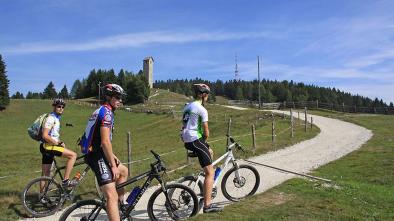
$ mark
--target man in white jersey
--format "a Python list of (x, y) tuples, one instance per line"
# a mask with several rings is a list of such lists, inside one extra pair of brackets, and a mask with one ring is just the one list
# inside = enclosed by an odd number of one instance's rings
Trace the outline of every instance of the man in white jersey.
[(52, 103), (53, 108), (53, 112), (50, 113), (46, 119), (43, 125), (42, 132), (42, 142), (40, 145), (40, 151), (42, 154), (42, 176), (50, 176), (50, 169), (55, 155), (67, 158), (67, 161), (64, 175), (64, 179), (62, 183), (63, 187), (75, 186), (76, 182), (75, 180), (69, 180), (70, 174), (74, 164), (77, 157), (76, 153), (66, 148), (65, 143), (60, 140), (60, 123), (61, 115), (63, 114), (65, 106), (66, 105), (63, 99), (57, 98)]
[(204, 106), (208, 99), (210, 88), (205, 84), (194, 84), (195, 97), (195, 101), (188, 104), (184, 107), (182, 134), (181, 135), (186, 149), (192, 151), (196, 154), (205, 173), (204, 188), (204, 204), (203, 211), (204, 213), (219, 212), (223, 210), (223, 208), (212, 204), (212, 200), (211, 197), (214, 179), (214, 171), (212, 163), (213, 152), (207, 142), (206, 142), (209, 136), (208, 119), (208, 113)]

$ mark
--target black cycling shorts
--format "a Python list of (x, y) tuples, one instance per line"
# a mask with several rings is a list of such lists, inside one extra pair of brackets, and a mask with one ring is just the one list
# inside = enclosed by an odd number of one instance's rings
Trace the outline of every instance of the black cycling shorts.
[(101, 148), (99, 148), (99, 150), (94, 151), (86, 155), (85, 158), (86, 163), (89, 165), (94, 172), (98, 182), (99, 186), (102, 186), (106, 184), (114, 182), (113, 180), (113, 176), (111, 168), (109, 163), (105, 157), (105, 156)]
[(52, 164), (54, 159), (54, 156), (62, 156), (64, 149), (64, 147), (60, 146), (53, 145), (49, 145), (41, 143), (40, 146), (40, 151), (42, 155), (42, 164)]
[(199, 160), (199, 162), (202, 168), (204, 168), (204, 167), (212, 164), (212, 159), (209, 150), (210, 147), (209, 146), (203, 139), (199, 139), (192, 142), (189, 142), (184, 144), (185, 148), (196, 153), (197, 156)]

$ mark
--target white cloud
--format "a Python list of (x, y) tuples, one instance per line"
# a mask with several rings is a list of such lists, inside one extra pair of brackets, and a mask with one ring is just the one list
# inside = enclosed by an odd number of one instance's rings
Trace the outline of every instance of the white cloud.
[(183, 43), (198, 42), (221, 41), (246, 39), (268, 37), (270, 37), (270, 34), (262, 32), (234, 33), (224, 32), (178, 32), (180, 33), (162, 32), (156, 32), (132, 33), (129, 34), (117, 35), (81, 43), (53, 43), (49, 42), (27, 43), (23, 43), (18, 46), (3, 48), (2, 51), (10, 53), (32, 53), (55, 52), (82, 51), (86, 51), (102, 49), (107, 49), (125, 47), (141, 47), (150, 44), (154, 44), (161, 43), (165, 44), (170, 43)]

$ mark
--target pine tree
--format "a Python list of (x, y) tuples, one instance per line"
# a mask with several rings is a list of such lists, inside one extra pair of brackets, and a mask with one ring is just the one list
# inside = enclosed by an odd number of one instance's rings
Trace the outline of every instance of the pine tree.
[(9, 92), (9, 81), (6, 74), (6, 66), (2, 58), (1, 53), (0, 55), (0, 106), (3, 107), (7, 106), (8, 105), (10, 101)]
[(22, 92), (21, 94), (18, 90), (14, 95), (11, 96), (12, 99), (24, 99), (24, 96)]
[(65, 84), (64, 86), (59, 93), (58, 96), (59, 97), (64, 99), (68, 99), (69, 98), (69, 94), (66, 86)]
[(79, 98), (81, 98), (77, 96), (80, 95), (82, 90), (82, 82), (81, 84), (80, 80), (76, 80), (73, 85), (70, 93), (70, 97), (75, 98), (73, 99)]
[(43, 97), (41, 98), (46, 99), (51, 99), (56, 98), (57, 94), (56, 90), (55, 90), (53, 82), (51, 81), (45, 89), (44, 88)]

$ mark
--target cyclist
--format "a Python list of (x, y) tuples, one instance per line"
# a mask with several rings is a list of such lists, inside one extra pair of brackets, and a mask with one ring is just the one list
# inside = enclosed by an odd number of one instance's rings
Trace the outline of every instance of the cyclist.
[(42, 129), (42, 141), (40, 145), (40, 151), (42, 154), (42, 176), (49, 176), (51, 167), (55, 156), (59, 156), (67, 158), (66, 168), (65, 170), (64, 179), (62, 182), (63, 187), (68, 188), (66, 187), (75, 186), (77, 181), (73, 180), (69, 180), (69, 177), (74, 164), (77, 157), (76, 153), (66, 148), (65, 143), (60, 140), (60, 120), (65, 108), (66, 104), (63, 99), (59, 98), (54, 99), (52, 104), (53, 108), (53, 112), (50, 113), (46, 119)]
[(199, 162), (205, 173), (205, 178), (203, 187), (204, 193), (204, 204), (203, 211), (204, 213), (219, 212), (223, 210), (223, 208), (213, 204), (212, 203), (211, 195), (213, 187), (214, 177), (214, 171), (212, 163), (213, 152), (207, 142), (209, 136), (208, 119), (208, 113), (204, 106), (208, 99), (210, 89), (208, 85), (204, 84), (193, 84), (195, 101), (188, 104), (184, 107), (183, 114), (183, 125), (181, 135), (185, 148), (194, 152), (198, 156)]
[(102, 88), (104, 100), (103, 105), (93, 112), (89, 120), (80, 144), (82, 148), (82, 152), (86, 154), (85, 160), (95, 173), (97, 180), (106, 199), (107, 204), (106, 206), (109, 220), (120, 220), (119, 213), (119, 203), (122, 205), (124, 194), (124, 189), (116, 191), (116, 184), (127, 181), (128, 172), (128, 168), (121, 164), (118, 158), (114, 155), (112, 145), (112, 134), (114, 122), (114, 111), (122, 104), (122, 96), (125, 95), (124, 90), (118, 84), (107, 84)]

